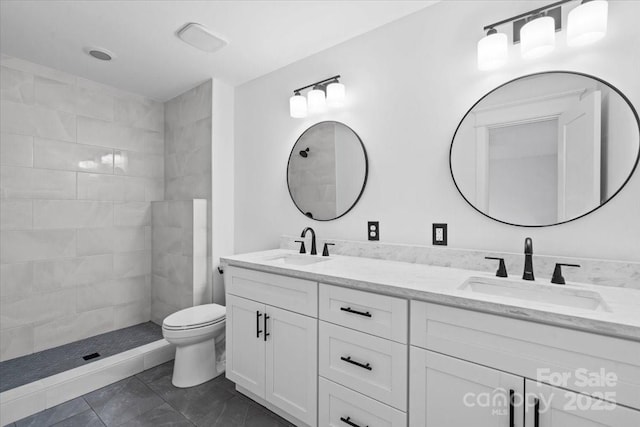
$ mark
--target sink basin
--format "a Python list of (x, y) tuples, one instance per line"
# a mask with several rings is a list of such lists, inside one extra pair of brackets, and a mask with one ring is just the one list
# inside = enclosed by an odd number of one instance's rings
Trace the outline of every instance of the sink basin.
[(330, 258), (326, 257), (320, 257), (308, 255), (285, 255), (272, 258), (267, 260), (277, 264), (300, 265), (308, 265), (323, 262), (330, 260)]
[(610, 311), (599, 293), (594, 291), (583, 289), (568, 288), (561, 285), (550, 285), (537, 283), (533, 283), (517, 280), (484, 278), (480, 277), (471, 277), (460, 286), (460, 290), (473, 293), (514, 298), (522, 300), (575, 308), (597, 311)]

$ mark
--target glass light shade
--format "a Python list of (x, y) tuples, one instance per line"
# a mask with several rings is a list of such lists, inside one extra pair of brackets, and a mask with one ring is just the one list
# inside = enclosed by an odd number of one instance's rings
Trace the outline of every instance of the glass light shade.
[(307, 101), (305, 97), (299, 94), (295, 94), (295, 95), (291, 97), (289, 101), (290, 107), (290, 116), (293, 118), (303, 118), (307, 116)]
[(310, 114), (325, 112), (326, 108), (326, 101), (325, 92), (320, 89), (314, 89), (309, 91), (307, 95), (308, 105), (308, 110)]
[(330, 83), (327, 87), (327, 91), (326, 96), (327, 105), (331, 107), (343, 107), (345, 100), (345, 86), (339, 82)]
[(538, 58), (552, 51), (555, 47), (555, 22), (552, 17), (547, 16), (534, 19), (524, 25), (521, 29), (520, 35), (521, 53), (522, 57), (526, 59)]
[(507, 62), (508, 54), (508, 44), (507, 35), (503, 33), (494, 33), (486, 36), (479, 41), (477, 45), (477, 58), (478, 68), (481, 70), (490, 70), (498, 68), (505, 64)]
[(567, 34), (567, 44), (570, 46), (580, 46), (592, 43), (604, 37), (607, 31), (608, 9), (608, 2), (604, 0), (593, 0), (582, 4), (570, 11), (568, 15)]

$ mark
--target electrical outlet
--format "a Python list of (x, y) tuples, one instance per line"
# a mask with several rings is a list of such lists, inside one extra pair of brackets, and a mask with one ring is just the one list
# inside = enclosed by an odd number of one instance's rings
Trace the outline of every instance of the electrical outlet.
[(440, 245), (447, 246), (447, 223), (432, 223), (432, 245)]
[(379, 222), (377, 221), (369, 221), (368, 223), (367, 230), (368, 240), (371, 241), (378, 241), (379, 239)]

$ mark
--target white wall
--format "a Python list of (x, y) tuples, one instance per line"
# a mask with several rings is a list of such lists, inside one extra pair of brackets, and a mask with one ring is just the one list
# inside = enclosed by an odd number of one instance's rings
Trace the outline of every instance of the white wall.
[[(640, 14), (640, 1), (610, 1), (609, 35), (597, 44), (579, 49), (567, 49), (564, 32), (558, 34), (558, 48), (546, 58), (527, 62), (519, 58), (517, 46), (512, 47), (509, 64), (497, 72), (479, 72), (475, 64), (476, 46), (484, 25), (525, 11), (549, 2), (495, 1), (454, 1), (441, 3), (236, 88), (235, 115), (235, 249), (238, 253), (276, 247), (279, 235), (298, 233), (305, 226), (313, 226), (321, 238), (366, 239), (366, 220), (380, 220), (382, 241), (430, 245), (431, 222), (449, 222), (449, 246), (521, 252), (524, 237), (532, 236), (536, 253), (640, 261), (640, 173), (636, 173), (624, 190), (604, 207), (585, 218), (563, 225), (538, 229), (520, 228), (497, 223), (479, 214), (463, 200), (457, 191), (450, 176), (448, 158), (451, 138), (460, 119), (474, 102), (495, 86), (522, 75), (545, 70), (569, 70), (595, 75), (618, 87), (635, 106), (640, 106), (640, 54), (640, 28), (635, 21)], [(360, 202), (350, 213), (335, 221), (315, 222), (301, 215), (291, 201), (286, 186), (286, 166), (290, 149), (302, 131), (320, 120), (342, 120), (360, 135), (368, 151), (370, 166), (368, 183)], [(288, 114), (288, 99), (293, 89), (340, 72), (347, 87), (348, 105), (342, 110), (304, 119), (291, 119)]]

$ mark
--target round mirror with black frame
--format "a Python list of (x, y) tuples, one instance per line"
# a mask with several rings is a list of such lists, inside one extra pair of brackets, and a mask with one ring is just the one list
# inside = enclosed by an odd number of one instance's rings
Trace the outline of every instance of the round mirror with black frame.
[(452, 178), (462, 197), (475, 209), (487, 217), (506, 224), (529, 227), (540, 227), (561, 224), (583, 217), (601, 207), (621, 191), (637, 167), (640, 156), (640, 122), (637, 112), (624, 94), (604, 80), (586, 74), (562, 71), (551, 71), (524, 76), (505, 83), (486, 94), (469, 109), (457, 127), (451, 143), (449, 160)]
[(366, 150), (359, 136), (347, 125), (334, 121), (323, 121), (313, 125), (303, 132), (294, 145), (288, 160), (287, 173), (287, 182), (290, 195), (297, 208), (307, 217), (320, 221), (330, 221), (343, 216), (353, 208), (360, 198), (365, 188), (368, 174), (368, 162)]

